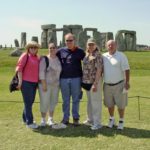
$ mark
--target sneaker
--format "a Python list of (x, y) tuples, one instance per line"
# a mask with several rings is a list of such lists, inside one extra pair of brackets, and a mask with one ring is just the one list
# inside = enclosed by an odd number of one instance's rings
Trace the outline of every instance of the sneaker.
[(69, 121), (67, 120), (62, 120), (61, 123), (67, 125), (69, 124)]
[(123, 121), (119, 121), (119, 123), (117, 129), (119, 130), (123, 130), (124, 126), (124, 122)]
[(51, 126), (55, 124), (53, 120), (54, 119), (48, 119), (47, 123), (50, 127)]
[(111, 127), (115, 126), (115, 119), (109, 119), (109, 122), (107, 127), (109, 128), (113, 128)]
[(38, 125), (34, 123), (27, 125), (27, 128), (36, 129), (38, 128)]
[(43, 127), (47, 126), (46, 125), (46, 121), (42, 119), (41, 122), (40, 126)]
[(91, 130), (97, 130), (103, 127), (101, 126), (103, 125), (97, 124), (99, 125), (93, 125), (91, 126)]
[(52, 125), (52, 129), (64, 129), (68, 126), (62, 123), (58, 123), (60, 124), (56, 124)]
[(94, 125), (91, 123), (93, 122), (89, 120), (85, 120), (83, 123), (85, 125), (90, 126)]
[(79, 119), (77, 118), (78, 119), (74, 118), (73, 119), (73, 125), (75, 126), (79, 126), (80, 124), (79, 123)]

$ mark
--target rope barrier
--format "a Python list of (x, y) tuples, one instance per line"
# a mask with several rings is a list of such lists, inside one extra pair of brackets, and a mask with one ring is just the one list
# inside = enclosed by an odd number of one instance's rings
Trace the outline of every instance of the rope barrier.
[[(135, 100), (138, 100), (138, 113), (139, 121), (141, 118), (141, 111), (140, 100), (141, 98), (144, 99), (142, 98), (146, 99), (150, 99), (150, 97), (140, 96), (132, 96), (127, 98), (130, 98), (128, 99), (133, 98), (138, 98)], [(23, 103), (23, 101), (0, 101), (0, 103)], [(79, 102), (86, 102), (88, 101), (84, 101), (82, 100)], [(36, 103), (41, 103), (39, 102), (33, 102)], [(59, 102), (57, 103), (61, 103), (63, 102)]]

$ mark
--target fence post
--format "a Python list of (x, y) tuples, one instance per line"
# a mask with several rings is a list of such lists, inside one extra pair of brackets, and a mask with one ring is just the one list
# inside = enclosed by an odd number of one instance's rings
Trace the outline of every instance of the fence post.
[(140, 119), (140, 96), (136, 96), (138, 97), (138, 105), (139, 117), (139, 121)]

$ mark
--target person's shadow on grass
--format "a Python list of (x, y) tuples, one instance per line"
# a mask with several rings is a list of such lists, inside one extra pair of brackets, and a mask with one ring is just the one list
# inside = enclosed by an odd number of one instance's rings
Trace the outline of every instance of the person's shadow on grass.
[(101, 135), (109, 137), (112, 137), (118, 135), (126, 136), (132, 138), (150, 138), (150, 130), (134, 128), (126, 127), (125, 126), (124, 130), (117, 130), (117, 128), (115, 127), (111, 129), (110, 129), (105, 126), (104, 126), (100, 129), (93, 131), (91, 130), (89, 126), (86, 126), (82, 124), (80, 126), (74, 127), (73, 125), (69, 125), (67, 128), (63, 129), (52, 129), (52, 128), (48, 126), (44, 127), (40, 127), (36, 130), (32, 130), (35, 132), (45, 135), (50, 135), (58, 137), (87, 137), (91, 138), (96, 137), (101, 134)]

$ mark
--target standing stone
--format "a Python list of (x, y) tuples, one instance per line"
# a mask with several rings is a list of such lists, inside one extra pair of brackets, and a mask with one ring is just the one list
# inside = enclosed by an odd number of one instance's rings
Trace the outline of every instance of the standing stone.
[(19, 47), (19, 43), (17, 39), (14, 39), (15, 47), (18, 48)]
[(123, 34), (121, 33), (123, 32), (118, 31), (116, 35), (115, 40), (117, 44), (117, 49), (120, 51), (125, 51), (126, 49), (126, 47)]
[(101, 39), (101, 35), (100, 32), (96, 31), (93, 32), (93, 37), (96, 41), (97, 46), (101, 49), (102, 47)]
[(63, 25), (70, 30), (70, 34), (71, 32), (75, 37), (76, 41), (75, 39), (75, 44), (78, 45), (78, 41), (77, 40), (78, 34), (82, 31), (83, 31), (82, 25)]
[(14, 50), (9, 54), (12, 56), (20, 56), (22, 53), (21, 48), (19, 48), (19, 43), (17, 39), (14, 40), (15, 46)]
[(127, 33), (125, 35), (125, 40), (126, 50), (131, 50), (132, 48), (132, 41), (130, 40), (132, 40), (130, 35), (131, 34)]
[(26, 41), (26, 32), (22, 32), (21, 35), (21, 48), (24, 48), (27, 42)]
[(54, 32), (50, 29), (49, 28), (47, 35), (47, 43), (49, 44), (50, 43), (54, 43), (56, 46), (57, 44), (56, 32)]
[(62, 42), (62, 46), (65, 46), (65, 35), (72, 32), (71, 31), (69, 28), (68, 29), (66, 25), (64, 25), (63, 28), (63, 33)]
[(105, 49), (106, 41), (106, 33), (102, 32), (104, 33), (101, 32), (101, 45), (102, 49)]
[(123, 30), (119, 30), (116, 35), (115, 39), (117, 43), (118, 47), (118, 50), (122, 51), (127, 50), (136, 50), (136, 32), (134, 31)]
[(136, 42), (137, 43), (136, 39), (137, 41), (136, 37), (136, 33), (135, 31), (133, 35), (132, 36), (132, 40), (133, 38), (132, 43), (132, 50), (136, 50), (136, 44), (137, 46)]
[(38, 37), (36, 36), (32, 36), (31, 41), (34, 41), (38, 43)]
[(114, 39), (113, 34), (112, 32), (107, 32), (106, 35), (106, 42), (110, 40), (113, 40)]
[(49, 24), (45, 25), (41, 25), (41, 27), (43, 31), (41, 35), (41, 47), (44, 48), (48, 48), (48, 42), (49, 41), (48, 37), (49, 39), (48, 35), (49, 35), (48, 31), (56, 28), (56, 25), (54, 24)]
[(41, 35), (41, 47), (43, 48), (47, 48), (47, 31), (45, 30), (44, 29)]
[(78, 36), (78, 43), (79, 47), (80, 47), (85, 50), (86, 50), (86, 43), (89, 37), (88, 38), (87, 34), (85, 30), (83, 31), (81, 31)]

